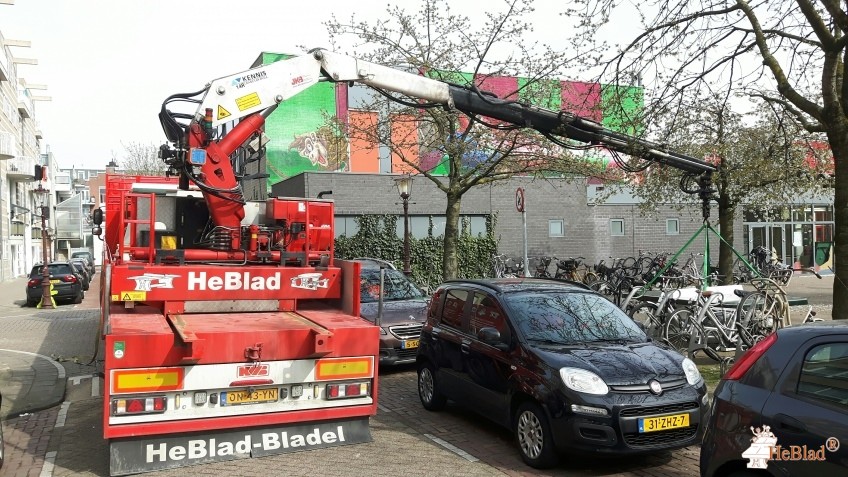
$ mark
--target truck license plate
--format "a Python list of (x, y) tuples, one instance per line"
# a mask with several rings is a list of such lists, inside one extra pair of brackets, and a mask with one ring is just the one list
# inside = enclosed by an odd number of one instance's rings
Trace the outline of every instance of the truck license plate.
[(639, 427), (639, 433), (643, 433), (666, 430), (685, 427), (689, 427), (689, 414), (679, 414), (666, 416), (639, 419), (638, 423)]
[(278, 388), (262, 388), (260, 389), (223, 392), (221, 394), (221, 406), (234, 405), (251, 404), (273, 402), (278, 400)]
[(402, 349), (414, 349), (419, 347), (419, 339), (413, 339), (411, 340), (406, 340), (402, 341)]

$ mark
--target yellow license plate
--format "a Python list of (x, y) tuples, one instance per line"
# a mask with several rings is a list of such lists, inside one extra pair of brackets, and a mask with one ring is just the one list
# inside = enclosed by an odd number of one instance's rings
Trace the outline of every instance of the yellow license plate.
[(60, 283), (61, 283), (61, 280), (57, 279), (51, 279), (50, 282), (51, 283), (55, 284)]
[(639, 419), (639, 432), (643, 433), (673, 429), (678, 428), (689, 427), (690, 423), (689, 414), (678, 414), (666, 416)]
[(278, 388), (263, 388), (261, 389), (221, 392), (221, 406), (231, 405), (254, 404), (259, 403), (274, 402), (278, 400)]
[(418, 348), (419, 346), (419, 342), (418, 338), (413, 340), (404, 340), (402, 343), (402, 349), (411, 349)]

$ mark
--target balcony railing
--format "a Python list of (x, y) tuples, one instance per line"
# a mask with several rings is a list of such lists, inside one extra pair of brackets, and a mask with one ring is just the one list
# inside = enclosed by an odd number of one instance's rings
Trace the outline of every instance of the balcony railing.
[(36, 162), (34, 157), (23, 156), (19, 156), (7, 161), (7, 177), (10, 179), (15, 179), (21, 181), (31, 181), (35, 180), (34, 170)]
[(23, 118), (30, 118), (33, 116), (33, 112), (34, 108), (31, 99), (27, 95), (25, 91), (19, 88), (18, 95), (18, 111)]
[(0, 131), (0, 160), (11, 159), (18, 155), (17, 148), (17, 143), (15, 135), (6, 131)]

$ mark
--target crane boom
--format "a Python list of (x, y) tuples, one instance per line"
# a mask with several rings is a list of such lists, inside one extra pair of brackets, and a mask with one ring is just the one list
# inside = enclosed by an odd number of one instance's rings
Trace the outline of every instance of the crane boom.
[(320, 81), (347, 82), (358, 83), (377, 89), (384, 90), (443, 105), (470, 115), (480, 115), (500, 120), (513, 125), (533, 129), (542, 133), (594, 145), (600, 145), (615, 151), (675, 167), (689, 173), (696, 174), (715, 171), (715, 166), (694, 157), (671, 151), (657, 143), (607, 129), (600, 124), (567, 111), (555, 111), (497, 97), (489, 93), (484, 94), (473, 88), (453, 84), (326, 50), (316, 49), (309, 54), (270, 64), (218, 79), (211, 83), (197, 113), (201, 118), (208, 108), (213, 112), (212, 127), (273, 107)]

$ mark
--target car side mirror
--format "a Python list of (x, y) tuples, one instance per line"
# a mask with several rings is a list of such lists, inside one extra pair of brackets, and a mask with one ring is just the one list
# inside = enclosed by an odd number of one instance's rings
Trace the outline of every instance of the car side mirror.
[(511, 348), (508, 344), (503, 342), (500, 333), (496, 328), (490, 327), (484, 327), (478, 330), (477, 337), (482, 342), (492, 346), (502, 351), (507, 351)]

